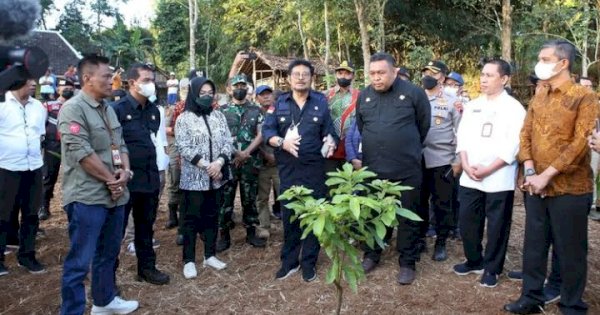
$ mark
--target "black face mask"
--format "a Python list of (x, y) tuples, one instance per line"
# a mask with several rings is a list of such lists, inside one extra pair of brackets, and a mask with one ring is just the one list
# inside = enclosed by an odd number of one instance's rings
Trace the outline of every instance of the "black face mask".
[(437, 79), (434, 78), (434, 77), (427, 75), (422, 78), (422, 82), (423, 88), (427, 89), (425, 90), (430, 90), (436, 87), (438, 83)]
[(213, 97), (205, 95), (203, 96), (196, 97), (195, 102), (198, 107), (200, 115), (201, 114), (209, 114), (211, 113), (213, 108), (212, 107)]
[(241, 101), (245, 99), (247, 95), (247, 89), (234, 89), (233, 92), (233, 96), (236, 100)]
[(69, 99), (74, 96), (74, 91), (70, 90), (64, 90), (61, 95), (64, 98), (68, 100)]
[(350, 79), (342, 78), (338, 78), (337, 81), (338, 85), (343, 88), (345, 88), (351, 85), (352, 80)]

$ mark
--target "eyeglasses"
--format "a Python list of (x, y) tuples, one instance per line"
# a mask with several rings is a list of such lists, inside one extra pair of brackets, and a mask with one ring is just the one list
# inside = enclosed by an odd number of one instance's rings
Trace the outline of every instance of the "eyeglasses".
[(199, 93), (200, 96), (214, 96), (214, 91), (202, 91), (202, 89)]
[(303, 73), (296, 72), (292, 72), (291, 75), (291, 77), (298, 79), (299, 78), (307, 78), (311, 77), (311, 73), (309, 72), (301, 72)]

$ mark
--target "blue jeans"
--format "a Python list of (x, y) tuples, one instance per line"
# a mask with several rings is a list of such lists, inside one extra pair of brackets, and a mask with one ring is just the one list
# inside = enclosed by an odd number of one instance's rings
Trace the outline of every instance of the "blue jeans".
[(62, 293), (62, 301), (61, 314), (84, 314), (86, 303), (84, 280), (92, 263), (92, 279), (91, 286), (94, 305), (105, 306), (111, 302), (116, 295), (116, 289), (114, 271), (115, 262), (119, 254), (123, 228), (124, 216), (124, 207), (106, 208), (100, 205), (85, 205), (76, 201), (65, 206), (69, 222), (69, 234), (71, 246), (64, 264), (61, 293)]

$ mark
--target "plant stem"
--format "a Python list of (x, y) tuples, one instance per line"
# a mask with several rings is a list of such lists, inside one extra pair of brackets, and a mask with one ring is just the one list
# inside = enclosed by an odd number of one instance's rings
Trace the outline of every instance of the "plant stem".
[(334, 281), (337, 291), (337, 300), (338, 304), (337, 305), (336, 314), (339, 315), (341, 314), (341, 310), (343, 298), (343, 289), (340, 283), (341, 279)]

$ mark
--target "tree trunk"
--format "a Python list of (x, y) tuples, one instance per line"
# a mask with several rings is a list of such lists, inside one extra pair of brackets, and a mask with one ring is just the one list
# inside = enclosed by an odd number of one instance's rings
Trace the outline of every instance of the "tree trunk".
[(583, 22), (582, 20), (583, 25), (582, 44), (581, 50), (582, 60), (582, 71), (581, 75), (584, 77), (588, 77), (589, 58), (588, 60), (589, 32), (589, 26), (591, 17), (590, 12), (589, 1), (582, 1), (583, 9)]
[(501, 37), (502, 55), (502, 59), (510, 63), (512, 60), (512, 47), (511, 43), (512, 23), (512, 16), (511, 18), (512, 10), (510, 0), (502, 0), (502, 22)]
[(301, 38), (303, 49), (304, 59), (308, 60), (308, 55), (309, 57), (306, 41), (305, 34), (304, 36), (302, 25), (302, 14), (300, 10), (297, 10), (298, 21), (297, 22), (298, 27), (300, 36)]
[(205, 62), (205, 77), (209, 78), (209, 62), (210, 42), (210, 34), (212, 23), (212, 19), (210, 19), (209, 22), (205, 40), (206, 40)]
[(196, 42), (195, 33), (197, 27), (198, 17), (198, 4), (197, 0), (188, 0), (189, 26), (190, 39), (189, 46), (189, 57), (190, 69), (195, 69), (196, 65), (195, 64), (196, 59), (195, 52), (195, 46)]
[(370, 51), (370, 41), (368, 31), (368, 22), (367, 18), (366, 9), (367, 3), (363, 0), (354, 0), (357, 15), (357, 19), (359, 23), (362, 47), (364, 67), (364, 71), (365, 85), (369, 84), (369, 80), (368, 73), (369, 75)]
[(338, 51), (338, 62), (341, 63), (343, 59), (342, 58), (342, 46), (341, 33), (340, 26), (341, 25), (337, 24), (337, 33)]
[(326, 0), (324, 2), (324, 13), (325, 35), (326, 42), (325, 53), (325, 63), (326, 85), (329, 90), (331, 84), (329, 79), (330, 77), (329, 67), (330, 59), (330, 44), (331, 46), (330, 33), (328, 15), (328, 1)]
[(385, 24), (384, 26), (385, 18), (385, 7), (388, 1), (389, 0), (380, 0), (377, 2), (378, 6), (378, 25), (379, 47), (379, 51), (385, 52)]

